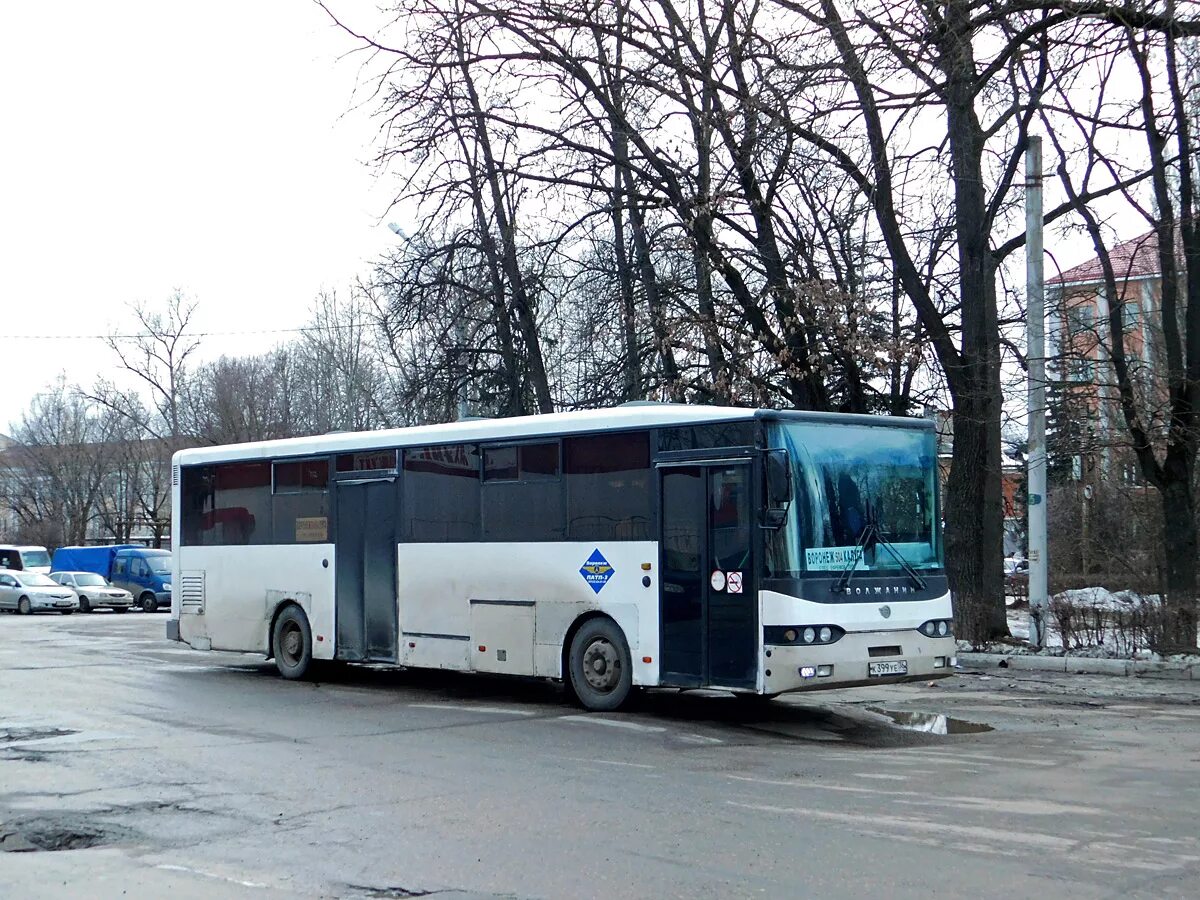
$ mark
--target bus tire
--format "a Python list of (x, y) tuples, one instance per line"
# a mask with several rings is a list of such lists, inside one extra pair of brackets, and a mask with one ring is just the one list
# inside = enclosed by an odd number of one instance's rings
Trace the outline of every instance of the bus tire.
[(629, 697), (632, 687), (632, 661), (625, 636), (617, 624), (606, 616), (587, 620), (576, 632), (572, 640), (569, 657), (570, 685), (582, 706), (591, 711), (612, 711), (622, 706)]
[(272, 651), (278, 671), (285, 679), (294, 680), (305, 678), (312, 667), (312, 642), (311, 629), (305, 614), (300, 607), (292, 604), (285, 607), (276, 618), (272, 634)]
[(151, 593), (146, 591), (139, 599), (142, 610), (146, 613), (152, 613), (157, 611), (157, 598)]

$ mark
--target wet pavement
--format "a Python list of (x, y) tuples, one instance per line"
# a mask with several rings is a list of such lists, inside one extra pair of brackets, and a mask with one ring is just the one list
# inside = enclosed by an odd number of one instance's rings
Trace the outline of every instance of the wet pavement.
[(936, 682), (795, 695), (767, 704), (710, 692), (649, 691), (629, 713), (588, 714), (564, 702), (560, 689), (545, 683), (367, 668), (336, 669), (317, 683), (286, 683), (256, 657), (198, 652), (163, 641), (164, 615), (102, 613), (70, 617), (0, 617), (0, 896), (349, 897), (662, 897), (1195, 896), (1200, 879), (1200, 779), (1200, 683), (988, 670)]

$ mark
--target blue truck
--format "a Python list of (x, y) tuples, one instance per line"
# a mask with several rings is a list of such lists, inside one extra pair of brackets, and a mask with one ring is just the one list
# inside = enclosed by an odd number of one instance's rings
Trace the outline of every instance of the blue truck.
[(147, 613), (171, 606), (171, 553), (165, 550), (151, 549), (136, 545), (106, 545), (108, 546), (60, 547), (54, 553), (51, 565), (51, 572), (68, 571), (93, 572), (107, 579), (116, 586), (130, 592), (134, 598), (134, 603)]

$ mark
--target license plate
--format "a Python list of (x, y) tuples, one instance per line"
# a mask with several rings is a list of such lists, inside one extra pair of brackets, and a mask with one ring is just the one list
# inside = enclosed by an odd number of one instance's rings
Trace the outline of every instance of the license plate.
[(901, 675), (907, 675), (907, 664), (906, 660), (901, 660), (897, 661), (886, 661), (870, 662), (868, 673), (870, 677), (879, 677)]

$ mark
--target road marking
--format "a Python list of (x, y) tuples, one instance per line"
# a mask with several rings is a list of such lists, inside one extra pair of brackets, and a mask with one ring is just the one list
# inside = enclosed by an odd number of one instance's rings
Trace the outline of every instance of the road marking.
[(265, 888), (269, 886), (264, 883), (260, 883), (242, 880), (230, 877), (177, 865), (167, 864), (159, 864), (154, 867), (161, 870), (182, 872), (192, 874), (223, 881), (247, 887), (258, 888)]
[(558, 717), (556, 721), (592, 724), (648, 733), (661, 733), (666, 731), (666, 727), (652, 726), (626, 721), (609, 719), (591, 715), (567, 715)]
[(853, 777), (868, 779), (896, 781), (905, 781), (909, 780), (910, 776), (906, 775), (875, 773), (853, 773)]
[(850, 825), (865, 826), (874, 833), (880, 833), (882, 829), (894, 829), (898, 832), (911, 831), (935, 832), (951, 837), (972, 837), (982, 841), (1010, 843), (1065, 852), (1078, 846), (1074, 839), (1027, 831), (1020, 832), (954, 823), (931, 822), (927, 819), (880, 815), (876, 813), (854, 814), (800, 807), (781, 807), (764, 804), (749, 804), (726, 800), (727, 805), (763, 812), (769, 812), (799, 816), (812, 819), (821, 819)]
[(918, 791), (898, 791), (847, 785), (805, 781), (791, 781), (755, 778), (749, 776), (727, 775), (733, 780), (796, 788), (896, 798), (897, 803), (914, 806), (947, 807), (966, 810), (982, 810), (1029, 816), (1060, 815), (1100, 815), (1104, 812), (1099, 809), (1047, 801), (957, 796), (938, 796)]
[(538, 714), (533, 711), (502, 707), (484, 706), (478, 706), (466, 704), (440, 703), (411, 703), (408, 707), (437, 710), (446, 710), (492, 714), (524, 716), (534, 716)]
[(587, 763), (592, 763), (612, 766), (627, 767), (648, 770), (656, 768), (653, 765), (627, 762), (621, 761), (579, 757), (565, 756), (560, 756), (555, 758), (572, 761)]
[(725, 743), (720, 739), (713, 737), (695, 734), (682, 734), (677, 737), (683, 742), (699, 745), (715, 745)]

